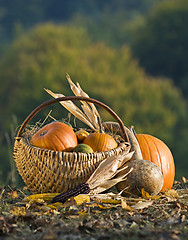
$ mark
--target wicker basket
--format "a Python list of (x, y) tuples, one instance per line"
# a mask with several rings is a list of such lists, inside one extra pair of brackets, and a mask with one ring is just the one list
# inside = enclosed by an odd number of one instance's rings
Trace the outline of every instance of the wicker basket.
[[(15, 139), (13, 156), (18, 170), (23, 180), (30, 190), (35, 193), (54, 192), (61, 192), (66, 191), (82, 183), (87, 181), (87, 180), (98, 166), (100, 162), (109, 156), (113, 155), (117, 155), (125, 151), (129, 152), (130, 148), (130, 143), (122, 122), (115, 112), (106, 105), (94, 99), (84, 97), (71, 96), (67, 97), (64, 97), (53, 99), (43, 103), (31, 112), (22, 124)], [(30, 145), (29, 138), (24, 130), (28, 123), (40, 110), (49, 105), (62, 101), (66, 101), (69, 100), (80, 100), (93, 103), (106, 109), (118, 122), (121, 130), (119, 133), (126, 141), (119, 144), (117, 148), (109, 151), (102, 152), (88, 153), (64, 152), (42, 149)]]

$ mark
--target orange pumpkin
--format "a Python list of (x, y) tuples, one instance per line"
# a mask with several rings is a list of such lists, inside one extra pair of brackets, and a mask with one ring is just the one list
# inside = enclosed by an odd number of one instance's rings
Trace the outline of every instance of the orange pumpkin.
[(161, 170), (163, 174), (164, 179), (164, 183), (161, 192), (163, 192), (171, 189), (174, 181), (175, 173), (175, 169), (174, 160), (171, 152), (167, 145), (159, 139), (150, 135), (146, 134), (137, 134), (135, 135), (139, 144), (142, 154), (144, 160), (148, 160), (156, 164)]
[(105, 133), (95, 132), (90, 134), (84, 139), (83, 143), (88, 145), (92, 148), (94, 152), (97, 152), (108, 151), (117, 147), (117, 143), (111, 135)]
[(33, 135), (30, 141), (31, 145), (41, 148), (46, 149), (57, 151), (61, 151), (72, 148), (76, 147), (78, 143), (76, 135), (71, 127), (64, 123), (60, 122), (53, 122), (48, 124), (43, 127)]

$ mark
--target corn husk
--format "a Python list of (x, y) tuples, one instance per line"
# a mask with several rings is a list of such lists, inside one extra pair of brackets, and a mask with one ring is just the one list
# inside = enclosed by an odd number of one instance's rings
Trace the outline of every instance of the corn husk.
[[(130, 151), (130, 146), (126, 152), (121, 153), (117, 156), (111, 156), (102, 161), (97, 168), (89, 178), (86, 183), (89, 187), (91, 193), (94, 194), (100, 193), (114, 186), (119, 182), (126, 180), (127, 175), (133, 170), (129, 169), (124, 175), (122, 174), (117, 177), (116, 175), (121, 172), (129, 167), (123, 165), (133, 157), (134, 151)], [(94, 104), (92, 103), (88, 103), (84, 101), (80, 101), (83, 112), (71, 101), (67, 101), (65, 102), (60, 102), (68, 111), (84, 123), (88, 125), (92, 129), (95, 131), (100, 131), (102, 127), (101, 123), (101, 119), (99, 114)], [(76, 96), (89, 97), (88, 94), (83, 91), (78, 83), (75, 85), (71, 80), (69, 75), (67, 75), (67, 79), (70, 85), (71, 89)], [(52, 97), (57, 98), (64, 96), (63, 94), (53, 93), (51, 90), (45, 89)], [(55, 199), (61, 199), (61, 196), (65, 197), (63, 192)]]
[[(89, 120), (92, 124), (96, 130), (100, 130), (99, 128), (100, 122), (99, 124), (100, 118), (100, 116), (94, 104), (92, 103), (88, 103), (84, 101), (80, 101), (82, 105), (81, 106), (84, 112)], [(71, 89), (75, 95), (75, 96), (79, 96), (88, 97), (89, 99), (89, 95), (81, 89), (81, 88), (78, 82), (77, 85), (77, 86), (74, 84), (70, 78), (70, 77), (67, 73), (67, 79), (70, 85)]]
[[(95, 131), (100, 130), (101, 127), (100, 122), (100, 116), (94, 104), (92, 103), (88, 103), (84, 101), (80, 101), (82, 105), (81, 106), (83, 110), (83, 112), (70, 100), (65, 102), (60, 102), (61, 106), (62, 105), (72, 114)], [(69, 75), (67, 73), (67, 79), (70, 85), (71, 89), (75, 95), (76, 96), (89, 97), (88, 94), (83, 91), (80, 86), (78, 82), (77, 85), (77, 86), (72, 82)], [(45, 91), (55, 98), (64, 97), (65, 95), (57, 93), (55, 93), (48, 89), (44, 89)]]
[(121, 154), (117, 156), (111, 156), (102, 161), (97, 168), (85, 183), (81, 184), (74, 188), (66, 192), (64, 192), (58, 195), (53, 198), (52, 203), (59, 202), (66, 202), (69, 198), (74, 197), (80, 194), (87, 194), (89, 193), (93, 195), (103, 192), (107, 190), (115, 185), (121, 181), (125, 181), (127, 176), (133, 169), (134, 168), (131, 168), (123, 174), (117, 177), (117, 174), (129, 167), (124, 164), (131, 159), (134, 152), (129, 152), (129, 149), (128, 152), (124, 152)]
[(132, 171), (132, 167), (126, 174), (119, 176), (121, 177), (116, 177), (116, 174), (121, 172), (127, 168), (129, 167), (127, 166), (122, 167), (125, 163), (131, 159), (134, 153), (135, 152), (125, 152), (117, 156), (111, 156), (102, 161), (97, 168), (86, 182), (89, 186), (91, 191), (91, 193), (95, 194), (100, 193), (114, 186), (115, 185), (119, 182), (126, 180), (127, 175)]

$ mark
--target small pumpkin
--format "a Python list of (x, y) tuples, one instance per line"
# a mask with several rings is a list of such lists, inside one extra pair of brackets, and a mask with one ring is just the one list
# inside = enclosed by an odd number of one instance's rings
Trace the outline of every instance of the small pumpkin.
[(76, 136), (77, 136), (79, 142), (82, 143), (85, 138), (89, 135), (89, 133), (83, 129), (80, 129), (80, 130), (76, 132)]
[(73, 151), (76, 152), (89, 153), (93, 153), (93, 150), (89, 145), (81, 143), (79, 144), (75, 147)]
[(56, 151), (63, 151), (67, 149), (74, 148), (78, 143), (76, 135), (72, 128), (66, 124), (61, 122), (53, 122), (48, 124), (43, 127), (33, 135), (30, 141), (30, 144), (37, 147)]
[(95, 132), (90, 134), (84, 139), (83, 143), (84, 143), (88, 145), (92, 148), (94, 152), (97, 152), (108, 151), (117, 147), (118, 146), (117, 143), (114, 138), (110, 135), (106, 133)]
[(161, 192), (163, 192), (171, 189), (174, 181), (175, 173), (175, 169), (174, 160), (172, 154), (170, 150), (164, 142), (157, 138), (153, 136), (146, 134), (135, 134), (136, 138), (138, 142), (142, 153), (143, 159), (148, 160), (156, 164), (161, 170), (163, 174), (164, 181), (163, 186), (161, 190)]

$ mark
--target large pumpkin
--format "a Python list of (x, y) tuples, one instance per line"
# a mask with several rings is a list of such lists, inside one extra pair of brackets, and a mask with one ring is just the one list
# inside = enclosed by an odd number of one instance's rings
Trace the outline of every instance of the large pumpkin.
[(31, 145), (41, 148), (46, 149), (57, 151), (62, 151), (70, 148), (74, 148), (78, 144), (76, 135), (71, 127), (64, 123), (60, 122), (53, 122), (48, 124), (43, 127), (33, 135), (30, 141)]
[(144, 160), (148, 160), (156, 164), (161, 170), (163, 174), (164, 179), (164, 183), (161, 192), (167, 191), (167, 190), (171, 189), (174, 181), (175, 173), (175, 169), (174, 160), (172, 154), (170, 150), (164, 142), (157, 138), (147, 134), (137, 134), (135, 135), (139, 144), (142, 154)]
[(105, 133), (95, 132), (90, 134), (84, 139), (83, 143), (88, 145), (92, 148), (94, 152), (97, 152), (108, 151), (117, 147), (118, 146), (117, 143), (111, 135)]

